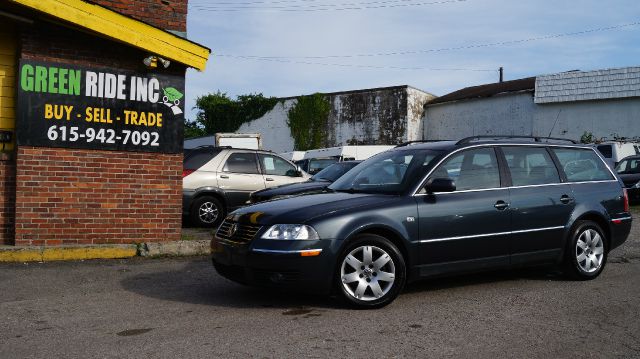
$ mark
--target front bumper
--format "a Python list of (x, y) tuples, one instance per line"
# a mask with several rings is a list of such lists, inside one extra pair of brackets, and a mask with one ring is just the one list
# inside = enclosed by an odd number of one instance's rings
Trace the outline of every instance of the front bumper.
[(640, 202), (640, 189), (638, 188), (629, 187), (628, 186), (627, 191), (629, 198), (629, 200), (631, 204), (639, 204)]
[[(256, 239), (247, 243), (239, 243), (227, 240), (214, 236), (211, 245), (213, 264), (218, 273), (226, 278), (239, 283), (258, 286), (287, 288), (311, 293), (326, 294), (330, 293), (334, 274), (338, 248), (337, 240), (302, 241), (298, 240), (286, 241), (280, 241)], [(309, 256), (310, 252), (320, 250), (319, 255)]]

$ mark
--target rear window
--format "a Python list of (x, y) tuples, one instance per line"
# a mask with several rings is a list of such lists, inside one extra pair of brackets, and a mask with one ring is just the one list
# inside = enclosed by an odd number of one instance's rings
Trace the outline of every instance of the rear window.
[(228, 158), (224, 166), (223, 171), (226, 172), (236, 173), (253, 174), (259, 174), (255, 153), (237, 152), (239, 153), (232, 153)]
[(560, 182), (559, 174), (551, 158), (545, 148), (529, 147), (502, 147), (510, 172), (513, 186), (536, 185), (555, 183)]
[(553, 149), (563, 168), (569, 182), (612, 180), (614, 178), (603, 161), (598, 157), (594, 151), (587, 149), (571, 149), (565, 148), (563, 149)]
[(190, 170), (195, 171), (214, 158), (221, 152), (221, 148), (209, 147), (204, 148), (198, 148), (190, 150), (184, 154), (183, 167), (186, 170)]
[(612, 147), (611, 145), (600, 145), (598, 146), (597, 147), (598, 151), (606, 158), (613, 158)]

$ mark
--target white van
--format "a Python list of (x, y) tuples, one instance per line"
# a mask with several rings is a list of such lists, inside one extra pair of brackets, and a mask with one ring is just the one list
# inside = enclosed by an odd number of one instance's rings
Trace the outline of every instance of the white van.
[(624, 158), (633, 155), (640, 154), (640, 143), (636, 142), (610, 141), (606, 141), (608, 142), (603, 142), (596, 145), (595, 146), (605, 159), (610, 167), (613, 168)]

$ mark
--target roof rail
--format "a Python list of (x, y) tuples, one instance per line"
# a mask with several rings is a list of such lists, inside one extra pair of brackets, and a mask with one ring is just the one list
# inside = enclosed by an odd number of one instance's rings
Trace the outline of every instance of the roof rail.
[(397, 145), (395, 148), (408, 146), (409, 145), (417, 143), (429, 143), (447, 141), (452, 141), (450, 140), (414, 140), (412, 141), (408, 141)]
[(564, 138), (560, 138), (537, 136), (528, 136), (506, 135), (483, 135), (481, 136), (472, 136), (464, 138), (458, 141), (455, 145), (461, 145), (470, 143), (476, 140), (479, 141), (485, 140), (489, 141), (493, 140), (496, 141), (506, 139), (527, 139), (532, 140), (535, 142), (549, 142), (549, 140), (554, 141), (568, 142), (574, 144), (578, 143), (574, 140)]

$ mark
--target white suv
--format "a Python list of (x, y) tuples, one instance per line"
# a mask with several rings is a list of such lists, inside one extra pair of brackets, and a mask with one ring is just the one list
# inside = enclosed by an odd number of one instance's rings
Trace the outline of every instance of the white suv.
[(302, 182), (307, 180), (311, 177), (298, 169), (295, 165), (276, 154), (267, 151), (207, 146), (202, 146), (186, 152), (183, 163), (183, 215), (189, 217), (194, 224), (199, 226), (214, 227), (220, 223), (227, 213), (244, 205), (252, 192), (271, 187), (292, 183)]

